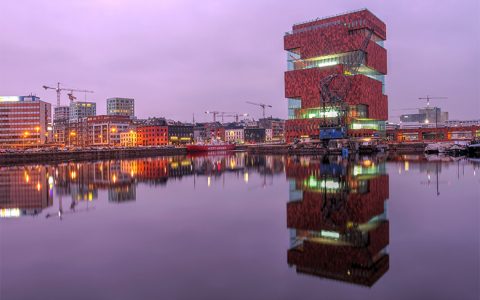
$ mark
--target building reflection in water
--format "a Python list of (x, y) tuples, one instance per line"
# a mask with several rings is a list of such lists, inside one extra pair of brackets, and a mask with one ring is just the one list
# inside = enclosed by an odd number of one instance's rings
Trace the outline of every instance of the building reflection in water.
[(24, 166), (20, 167), (0, 167), (0, 217), (5, 218), (18, 217), (24, 215), (36, 215), (46, 208), (53, 204), (53, 184), (52, 169), (44, 166)]
[(138, 183), (161, 187), (166, 185), (168, 181), (181, 179), (185, 177), (193, 177), (194, 189), (197, 177), (207, 179), (208, 186), (215, 184), (215, 180), (223, 178), (222, 184), (225, 184), (225, 173), (236, 174), (238, 179), (248, 182), (250, 172), (258, 173), (264, 176), (264, 182), (267, 177), (284, 172), (284, 164), (285, 158), (280, 156), (249, 156), (245, 153), (234, 153), (230, 152), (211, 155), (159, 157), (140, 159), (98, 161), (92, 162), (72, 162), (59, 164), (54, 166), (2, 167), (0, 174), (0, 207), (1, 217), (18, 217), (24, 215), (35, 215), (53, 205), (53, 197), (56, 196), (56, 207), (46, 214), (46, 218), (55, 217), (63, 218), (65, 214), (70, 214), (94, 210), (99, 191), (106, 190), (108, 195), (108, 203), (123, 203), (135, 201)]
[(287, 226), (290, 231), (290, 248), (287, 255), (288, 264), (295, 268), (297, 272), (367, 286), (371, 286), (386, 273), (389, 267), (389, 256), (386, 251), (389, 241), (389, 224), (386, 212), (386, 201), (389, 195), (389, 180), (385, 167), (385, 161), (369, 158), (349, 162), (339, 157), (321, 158), (291, 157), (286, 160), (286, 173), (290, 186), (289, 201), (287, 205)]

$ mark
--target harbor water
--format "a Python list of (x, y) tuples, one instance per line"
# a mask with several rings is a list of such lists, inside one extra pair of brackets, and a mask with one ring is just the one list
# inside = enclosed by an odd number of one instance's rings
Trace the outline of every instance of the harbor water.
[(473, 159), (418, 155), (388, 156), (309, 156), (249, 155), (245, 153), (219, 153), (211, 155), (158, 157), (152, 158), (6, 166), (0, 166), (0, 300), (30, 299), (438, 299), (479, 299), (480, 267), (479, 235), (480, 195), (480, 161)]

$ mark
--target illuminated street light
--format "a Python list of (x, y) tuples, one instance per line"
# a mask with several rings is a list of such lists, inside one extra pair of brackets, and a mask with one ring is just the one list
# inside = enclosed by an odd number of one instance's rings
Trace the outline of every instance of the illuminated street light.
[(76, 136), (76, 133), (73, 129), (71, 132), (70, 130), (69, 137), (69, 145), (70, 145), (72, 144), (71, 139), (71, 138)]
[(24, 147), (26, 145), (27, 141), (26, 140), (28, 137), (30, 133), (27, 131), (25, 131), (23, 135), (24, 139)]
[(35, 130), (37, 134), (38, 139), (37, 142), (37, 149), (40, 143), (40, 137), (39, 132), (40, 128), (41, 127), (37, 126), (36, 125)]

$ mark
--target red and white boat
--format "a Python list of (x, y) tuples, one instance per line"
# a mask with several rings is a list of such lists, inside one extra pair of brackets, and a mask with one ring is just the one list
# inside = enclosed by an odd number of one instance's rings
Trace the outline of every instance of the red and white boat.
[(188, 144), (190, 145), (186, 145), (187, 151), (188, 153), (197, 152), (201, 152), (222, 151), (226, 151), (235, 150), (235, 144)]

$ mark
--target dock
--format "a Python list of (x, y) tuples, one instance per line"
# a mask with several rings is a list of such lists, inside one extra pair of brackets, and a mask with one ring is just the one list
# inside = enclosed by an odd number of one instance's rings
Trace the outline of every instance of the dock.
[(0, 153), (0, 165), (5, 165), (27, 163), (58, 163), (72, 161), (99, 160), (112, 159), (138, 158), (143, 157), (163, 156), (184, 155), (186, 154), (186, 147), (153, 147), (151, 148), (144, 148), (140, 149), (136, 148), (124, 148), (120, 149), (116, 148), (108, 149), (82, 150), (56, 151), (28, 152)]

